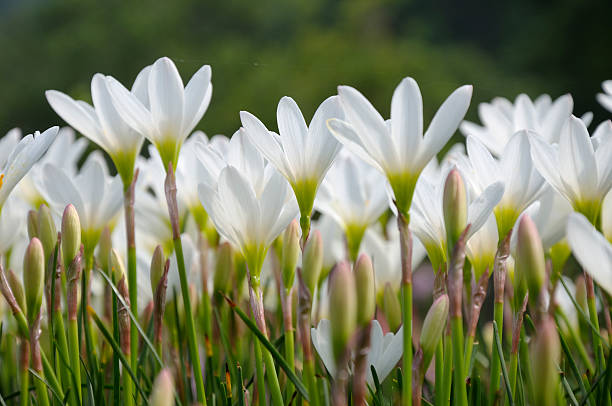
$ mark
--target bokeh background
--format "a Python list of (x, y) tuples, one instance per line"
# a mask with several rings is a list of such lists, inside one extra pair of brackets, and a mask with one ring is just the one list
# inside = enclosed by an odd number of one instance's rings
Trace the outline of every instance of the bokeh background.
[(569, 91), (574, 97), (576, 115), (593, 110), (596, 123), (610, 116), (594, 101), (602, 80), (612, 78), (612, 1), (541, 0), (485, 1), (436, 0), (426, 1), (374, 0), (235, 0), (213, 1), (183, 0), (166, 1), (0, 0), (0, 135), (17, 126), (28, 132), (62, 122), (52, 111), (43, 95), (46, 89), (59, 89), (79, 99), (90, 100), (89, 84), (96, 71), (111, 75), (130, 86), (139, 70), (161, 56), (169, 56), (176, 62), (185, 82), (203, 63), (212, 65), (214, 90), (212, 104), (198, 128), (210, 135), (221, 133), (230, 135), (239, 127), (239, 110), (249, 110), (274, 129), (277, 102), (284, 94), (294, 97), (309, 120), (321, 100), (335, 93), (338, 83), (358, 87), (387, 117), (393, 89), (405, 75), (414, 77), (421, 87), (427, 121), (451, 91), (466, 82), (474, 85), (474, 99), (467, 117), (476, 119), (477, 103), (501, 95), (512, 99), (522, 91), (533, 97), (546, 92), (556, 97)]

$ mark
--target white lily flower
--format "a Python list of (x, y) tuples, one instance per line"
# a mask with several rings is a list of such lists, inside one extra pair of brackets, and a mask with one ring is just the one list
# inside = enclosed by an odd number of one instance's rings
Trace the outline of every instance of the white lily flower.
[[(376, 371), (379, 380), (381, 384), (392, 371), (402, 357), (403, 351), (403, 326), (395, 334), (390, 332), (384, 335), (381, 326), (377, 320), (372, 320), (370, 335), (370, 348), (368, 354), (368, 367), (367, 382), (370, 386), (374, 386), (374, 382), (370, 367), (373, 366)], [(322, 319), (316, 328), (311, 328), (311, 334), (313, 345), (331, 377), (336, 377), (336, 367), (331, 340), (331, 325), (330, 321), (326, 319)]]
[(58, 136), (55, 141), (49, 148), (47, 152), (32, 168), (19, 184), (16, 189), (19, 196), (33, 208), (37, 208), (44, 202), (44, 198), (37, 187), (37, 180), (43, 176), (44, 167), (47, 163), (51, 163), (64, 170), (70, 176), (76, 175), (78, 168), (77, 164), (87, 146), (88, 141), (84, 138), (77, 138), (73, 129), (69, 127), (64, 127), (59, 129)]
[[(389, 283), (394, 290), (399, 289), (401, 281), (401, 262), (399, 236), (399, 231), (396, 225), (398, 220), (394, 217), (388, 221), (386, 229), (386, 238), (382, 231), (382, 227), (370, 227), (365, 233), (362, 245), (360, 251), (369, 255), (372, 259), (376, 283), (376, 289), (379, 295), (382, 293), (386, 284)], [(426, 251), (419, 239), (414, 239), (412, 249), (412, 269), (416, 270), (423, 260), (426, 255)]]
[[(287, 181), (270, 165), (264, 165), (263, 157), (252, 147), (243, 134), (236, 140), (236, 146), (243, 147), (242, 151), (247, 151), (253, 148), (252, 153), (243, 155), (241, 168), (228, 163), (220, 172), (216, 184), (200, 183), (199, 194), (203, 205), (219, 233), (241, 251), (254, 277), (259, 277), (269, 246), (298, 214), (297, 204), (289, 189)], [(214, 168), (205, 164), (210, 176), (207, 179), (215, 179)], [(209, 147), (207, 157), (215, 156)]]
[[(443, 196), (446, 179), (451, 168), (447, 167), (434, 184), (427, 176), (419, 179), (410, 213), (414, 232), (426, 249), (435, 272), (443, 268), (447, 261), (447, 235), (444, 221), (443, 204)], [(468, 244), (472, 236), (485, 225), (492, 212), (504, 194), (504, 184), (499, 181), (493, 182), (481, 191), (471, 190), (469, 185), (473, 183), (466, 179), (466, 175), (460, 172), (466, 186), (467, 202), (467, 224), (471, 225), (466, 238)], [(477, 256), (476, 245), (472, 245), (471, 253), (475, 261)], [(474, 268), (477, 275), (485, 270)]]
[(466, 143), (468, 156), (468, 160), (460, 159), (456, 163), (466, 176), (471, 188), (477, 192), (483, 190), (490, 185), (496, 182), (502, 182), (505, 188), (503, 197), (494, 209), (500, 238), (504, 238), (513, 226), (521, 213), (535, 201), (541, 194), (546, 184), (536, 169), (530, 153), (530, 145), (528, 134), (533, 134), (529, 131), (518, 131), (508, 142), (500, 159), (495, 159), (482, 143), (469, 135)]
[(514, 104), (505, 98), (497, 97), (489, 103), (481, 103), (478, 107), (479, 118), (483, 124), (482, 126), (465, 120), (459, 128), (465, 136), (472, 136), (482, 143), (496, 156), (501, 156), (507, 143), (518, 130), (533, 130), (549, 143), (557, 142), (562, 128), (572, 113), (573, 101), (571, 95), (567, 94), (560, 97), (553, 102), (549, 95), (543, 94), (533, 101), (525, 94), (521, 94), (516, 97)]
[[(114, 78), (98, 73), (93, 76), (91, 83), (91, 91), (93, 107), (85, 101), (75, 100), (63, 93), (56, 90), (49, 90), (45, 93), (49, 103), (58, 115), (79, 132), (106, 151), (111, 158), (126, 187), (130, 184), (133, 177), (135, 162), (143, 143), (143, 135), (130, 127), (122, 117), (119, 110), (113, 104), (110, 91), (111, 83), (118, 83)], [(125, 90), (136, 98), (142, 98), (146, 72), (142, 70), (137, 76), (130, 92)]]
[(70, 176), (63, 170), (51, 164), (45, 164), (44, 173), (39, 186), (41, 193), (57, 213), (61, 213), (67, 204), (73, 204), (79, 216), (82, 232), (82, 238), (86, 252), (93, 253), (103, 229), (107, 226), (115, 224), (123, 202), (122, 182), (119, 176), (110, 177), (107, 170), (102, 157), (94, 152), (87, 160), (76, 176)]
[(602, 84), (603, 93), (598, 93), (596, 96), (598, 102), (606, 109), (612, 113), (612, 80), (605, 80)]
[(576, 213), (569, 214), (567, 226), (567, 240), (576, 258), (585, 270), (601, 288), (605, 290), (608, 294), (612, 295), (612, 245), (592, 226), (584, 215)]
[(301, 217), (305, 219), (310, 217), (318, 188), (340, 149), (341, 145), (331, 134), (326, 124), (327, 119), (344, 117), (337, 95), (325, 100), (318, 108), (308, 127), (296, 102), (291, 97), (283, 97), (278, 104), (277, 113), (277, 119), (280, 135), (268, 130), (262, 122), (253, 115), (245, 111), (240, 112), (242, 124), (258, 149), (290, 183), (300, 207)]
[(376, 222), (388, 207), (388, 201), (386, 191), (386, 181), (384, 176), (360, 160), (348, 155), (342, 154), (336, 160), (322, 184), (315, 205), (318, 210), (334, 219), (343, 230), (347, 239), (348, 248), (350, 257), (355, 260), (364, 234), (367, 228)]
[(532, 145), (531, 152), (534, 163), (540, 173), (548, 182), (555, 189), (566, 198), (575, 210), (583, 214), (593, 221), (599, 216), (602, 202), (605, 196), (612, 187), (612, 122), (608, 121), (603, 126), (597, 139), (592, 140), (583, 122), (572, 115), (568, 123), (569, 131), (563, 132), (558, 146), (548, 144), (537, 137), (529, 137)]
[[(41, 134), (37, 131), (36, 133), (27, 135), (9, 150), (10, 154), (3, 151), (4, 156), (0, 156), (1, 160), (0, 165), (0, 204), (0, 212), (11, 192), (32, 167), (43, 155), (48, 149), (55, 139), (60, 128), (56, 126), (48, 129)], [(14, 142), (15, 138), (14, 131), (9, 136), (6, 142), (10, 145)]]
[(152, 65), (143, 69), (143, 84), (139, 95), (130, 92), (114, 79), (109, 82), (114, 104), (122, 117), (128, 125), (151, 141), (159, 151), (165, 169), (170, 161), (176, 169), (179, 152), (184, 141), (201, 119), (209, 105), (212, 96), (211, 69), (209, 65), (202, 66), (192, 77), (185, 87), (180, 75), (174, 63), (167, 56), (159, 59)]
[(441, 106), (433, 118), (427, 130), (423, 136), (422, 98), (419, 87), (413, 78), (404, 78), (395, 90), (391, 104), (391, 119), (386, 121), (363, 95), (354, 88), (347, 86), (338, 86), (338, 94), (347, 120), (334, 119), (328, 120), (328, 125), (334, 136), (350, 150), (384, 174), (389, 181), (397, 207), (403, 215), (408, 213), (417, 179), (425, 166), (442, 148), (454, 133), (468, 109), (472, 93), (472, 86), (463, 86), (454, 91)]

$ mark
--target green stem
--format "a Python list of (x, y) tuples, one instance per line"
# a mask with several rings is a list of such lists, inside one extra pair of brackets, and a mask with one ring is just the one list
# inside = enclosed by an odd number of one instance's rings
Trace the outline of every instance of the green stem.
[[(138, 296), (137, 273), (136, 245), (135, 240), (135, 213), (134, 209), (135, 199), (135, 186), (138, 176), (138, 170), (136, 170), (133, 177), (124, 183), (124, 207), (126, 231), (127, 259), (127, 274), (128, 288), (130, 303), (130, 310), (135, 317), (138, 317)], [(138, 331), (134, 322), (132, 320), (130, 331), (130, 351), (131, 355), (130, 360), (131, 367), (135, 369), (138, 361), (138, 339), (139, 341)]]
[(93, 267), (93, 249), (90, 249), (86, 256), (86, 266), (82, 277), (81, 304), (82, 320), (85, 337), (86, 351), (88, 360), (94, 374), (97, 375), (98, 371), (97, 356), (93, 338), (93, 332), (91, 322), (91, 318), (87, 311), (90, 304), (89, 301), (89, 292), (91, 271)]
[[(118, 355), (113, 351), (113, 405), (118, 405), (120, 401), (120, 360)], [(112, 297), (112, 314), (113, 332), (113, 336), (116, 342), (120, 342), (120, 336), (118, 320), (118, 307), (117, 298), (115, 295), (111, 295)], [(111, 277), (114, 284), (117, 282), (114, 273), (111, 273)]]
[(464, 365), (464, 373), (466, 377), (469, 376), (470, 372), (470, 367), (473, 350), (474, 338), (472, 335), (468, 335), (465, 346)]
[(272, 404), (276, 406), (283, 406), (283, 401), (279, 383), (275, 367), (273, 358), (270, 352), (265, 349), (262, 349), (264, 361), (266, 369), (266, 375), (268, 383), (271, 393), (272, 400)]
[(258, 395), (259, 405), (266, 405), (266, 396), (263, 365), (261, 345), (258, 340), (255, 336), (253, 336), (254, 340), (255, 363), (256, 373), (256, 379), (257, 389)]
[[(294, 364), (294, 332), (292, 320), (292, 313), (291, 288), (288, 289), (284, 289), (284, 293), (281, 298), (283, 307), (284, 329), (285, 337), (284, 335), (285, 358), (293, 373), (295, 371)], [(286, 391), (288, 399), (289, 399), (293, 391), (293, 384), (288, 380), (286, 386)]]
[(443, 387), (444, 365), (444, 354), (443, 341), (441, 338), (436, 348), (435, 361), (435, 387), (434, 398), (435, 406), (440, 406), (443, 404), (442, 399), (442, 395), (444, 391)]
[(518, 348), (517, 351), (512, 351), (510, 355), (510, 367), (509, 374), (510, 386), (512, 394), (512, 398), (516, 400), (516, 382), (518, 366)]
[[(61, 354), (61, 358), (66, 361), (69, 361), (69, 354), (68, 347), (62, 314), (58, 311), (54, 311), (54, 327), (57, 344), (56, 348)], [(68, 391), (72, 385), (72, 381), (69, 372), (68, 368), (63, 365), (60, 360), (60, 371), (64, 392)], [(78, 404), (75, 395), (75, 391), (71, 391), (71, 394), (69, 400), (71, 406), (77, 406)]]
[(595, 371), (594, 367), (591, 360), (588, 355), (585, 348), (581, 337), (573, 327), (570, 322), (567, 316), (560, 306), (555, 309), (557, 313), (561, 318), (565, 324), (572, 340), (575, 345), (581, 360), (586, 368), (593, 372)]
[(23, 338), (21, 344), (20, 376), (21, 380), (20, 381), (21, 385), (20, 392), (20, 406), (27, 406), (29, 403), (29, 370), (28, 370), (30, 354), (29, 353), (29, 342)]
[(451, 336), (450, 331), (447, 331), (444, 342), (444, 358), (443, 387), (443, 392), (441, 398), (441, 405), (446, 405), (450, 404), (451, 389), (452, 379), (452, 362), (453, 348)]
[(70, 365), (73, 372), (76, 389), (77, 400), (77, 404), (80, 404), (80, 399), (82, 399), (81, 382), (80, 362), (79, 351), (79, 344), (78, 323), (76, 317), (74, 319), (70, 318), (68, 320), (68, 343), (70, 354)]
[[(36, 389), (37, 397), (37, 405), (44, 406), (49, 406), (49, 399), (46, 384), (39, 379), (35, 377), (34, 379), (34, 385)], [(36, 371), (39, 376), (44, 377), (43, 371)]]
[[(592, 278), (585, 271), (585, 281), (587, 292), (587, 302), (589, 313), (589, 317), (592, 325), (597, 333), (600, 331), (599, 322), (596, 307), (596, 300), (594, 292), (594, 286)], [(605, 366), (603, 347), (599, 335), (592, 331), (592, 341), (596, 357), (597, 369), (599, 371), (605, 371)]]
[(310, 405), (315, 406), (319, 406), (319, 389), (316, 384), (315, 375), (314, 362), (315, 361), (311, 358), (304, 360), (303, 371), (304, 379), (306, 380), (306, 384), (310, 398)]
[(179, 235), (173, 240), (178, 266), (181, 290), (183, 300), (185, 315), (187, 332), (188, 344), (196, 385), (198, 401), (204, 406), (206, 406), (206, 402), (203, 378), (201, 371), (199, 352), (197, 345), (195, 330), (188, 285), (183, 253), (182, 243)]
[(463, 322), (462, 317), (458, 317), (454, 316), (451, 321), (453, 351), (454, 391), (454, 405), (467, 406), (467, 396), (464, 372), (464, 358), (463, 360), (464, 353)]
[[(500, 387), (501, 365), (501, 361), (495, 349), (493, 349), (491, 356), (490, 392), (489, 405), (493, 405), (497, 397)], [(498, 326), (500, 326), (500, 340), (503, 329), (503, 297), (501, 298), (496, 297), (494, 305), (494, 319)]]
[(412, 406), (412, 323), (413, 303), (412, 280), (412, 266), (411, 262), (412, 256), (412, 239), (409, 227), (409, 218), (407, 214), (400, 211), (398, 217), (398, 227), (400, 238), (400, 249), (402, 272), (402, 310), (403, 332), (403, 362), (402, 367), (403, 373), (402, 392), (402, 406)]

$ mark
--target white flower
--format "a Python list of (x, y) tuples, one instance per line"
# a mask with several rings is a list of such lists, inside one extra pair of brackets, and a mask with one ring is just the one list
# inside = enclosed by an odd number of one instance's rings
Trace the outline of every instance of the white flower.
[(342, 229), (334, 219), (330, 215), (321, 214), (318, 219), (313, 222), (312, 227), (313, 231), (318, 230), (322, 236), (323, 246), (323, 269), (327, 271), (331, 270), (334, 265), (347, 257), (346, 250), (346, 245)]
[(585, 270), (601, 288), (605, 290), (608, 294), (612, 295), (612, 246), (589, 222), (583, 215), (576, 213), (572, 213), (569, 217), (567, 225), (567, 240), (576, 258)]
[(110, 177), (101, 156), (92, 153), (76, 176), (70, 176), (61, 169), (51, 164), (46, 164), (40, 186), (40, 191), (56, 212), (61, 213), (67, 204), (73, 204), (77, 211), (81, 224), (83, 243), (86, 251), (93, 252), (101, 234), (104, 228), (115, 223), (123, 202), (122, 183), (119, 177)]
[(513, 105), (508, 99), (497, 97), (489, 103), (481, 103), (478, 107), (479, 117), (483, 126), (467, 121), (463, 122), (460, 127), (461, 132), (466, 136), (472, 136), (482, 143), (496, 156), (501, 156), (507, 143), (516, 132), (522, 130), (532, 130), (541, 136), (546, 142), (550, 143), (558, 141), (561, 129), (571, 114), (573, 107), (573, 101), (571, 95), (567, 94), (560, 97), (553, 102), (549, 95), (543, 94), (533, 101), (525, 94), (519, 94)]
[(411, 78), (404, 78), (395, 90), (391, 104), (391, 119), (386, 121), (362, 94), (352, 87), (340, 86), (338, 91), (346, 120), (332, 119), (328, 121), (328, 125), (333, 134), (349, 149), (387, 176), (393, 192), (396, 205), (403, 214), (408, 213), (415, 185), (420, 173), (430, 160), (436, 155), (452, 136), (467, 111), (472, 93), (472, 86), (463, 86), (453, 92), (438, 110), (424, 136), (423, 131), (422, 99), (418, 84)]
[[(55, 126), (48, 129), (42, 133), (37, 132), (26, 136), (10, 149), (6, 149), (11, 153), (2, 152), (0, 166), (0, 210), (11, 192), (20, 181), (28, 172), (31, 168), (42, 156), (53, 142), (58, 134), (59, 127)], [(14, 131), (7, 140), (8, 145), (14, 142), (15, 138)]]
[(27, 206), (20, 201), (17, 196), (13, 195), (6, 202), (2, 210), (4, 215), (0, 216), (0, 255), (6, 259), (7, 263), (5, 264), (7, 267), (16, 268), (11, 266), (11, 262), (16, 263), (21, 263), (23, 259), (20, 252), (14, 252), (13, 247), (28, 240), (26, 230)]
[[(435, 184), (427, 177), (420, 178), (417, 184), (413, 204), (410, 212), (412, 225), (414, 232), (426, 249), (435, 271), (442, 269), (447, 261), (447, 252), (448, 248), (443, 209), (443, 196), (445, 184), (450, 168), (446, 167), (440, 174)], [(471, 225), (466, 238), (469, 243), (471, 237), (483, 226), (504, 194), (504, 184), (499, 181), (493, 182), (483, 190), (473, 190), (469, 187), (471, 183), (460, 170), (466, 188), (467, 202), (467, 224)], [(476, 247), (472, 246), (472, 254), (476, 258)]]
[(293, 99), (289, 97), (283, 97), (278, 104), (277, 113), (277, 119), (280, 135), (268, 130), (261, 121), (251, 114), (244, 111), (240, 113), (242, 124), (258, 149), (276, 168), (289, 182), (296, 196), (302, 216), (307, 217), (311, 215), (316, 193), (319, 186), (341, 147), (337, 140), (330, 133), (325, 121), (332, 118), (343, 118), (343, 113), (336, 95), (325, 100), (318, 108), (308, 127), (299, 108)]
[[(384, 335), (381, 327), (377, 320), (372, 320), (370, 335), (370, 347), (367, 358), (368, 366), (367, 382), (370, 386), (374, 386), (374, 382), (370, 367), (373, 366), (376, 371), (379, 381), (382, 383), (391, 372), (402, 357), (403, 351), (403, 327), (398, 330), (395, 334), (390, 332)], [(313, 345), (331, 376), (335, 377), (336, 373), (336, 369), (331, 340), (331, 326), (330, 321), (326, 319), (322, 319), (316, 328), (311, 328), (311, 334)]]
[(19, 184), (16, 190), (19, 196), (33, 208), (37, 208), (44, 202), (44, 198), (39, 191), (36, 185), (38, 179), (43, 176), (44, 167), (47, 163), (51, 163), (64, 170), (70, 176), (74, 176), (77, 172), (78, 167), (77, 164), (89, 142), (84, 138), (76, 138), (74, 131), (69, 127), (64, 127), (59, 130), (57, 139), (49, 148), (47, 152), (32, 168)]
[[(365, 233), (361, 247), (361, 251), (369, 255), (372, 259), (376, 282), (376, 290), (381, 295), (387, 282), (395, 290), (399, 289), (401, 280), (401, 262), (399, 238), (399, 232), (396, 226), (397, 222), (397, 218), (393, 217), (387, 222), (386, 233), (386, 238), (382, 231), (382, 227), (370, 227)], [(422, 262), (426, 254), (426, 250), (418, 239), (414, 239), (412, 249), (412, 268), (417, 269), (418, 265)], [(327, 241), (323, 242), (327, 245)]]
[[(72, 127), (99, 146), (109, 154), (126, 185), (130, 183), (133, 176), (135, 160), (139, 153), (143, 142), (143, 136), (128, 126), (113, 103), (110, 91), (110, 83), (117, 82), (114, 78), (97, 73), (93, 76), (91, 84), (91, 91), (93, 106), (81, 100), (75, 100), (63, 93), (55, 90), (46, 91), (47, 100), (56, 113)], [(144, 82), (144, 71), (141, 71), (135, 81), (131, 91), (134, 97), (142, 97)]]
[(599, 103), (605, 108), (612, 113), (612, 80), (605, 80), (602, 84), (603, 93), (599, 93), (596, 97)]
[(350, 156), (341, 154), (333, 165), (321, 186), (315, 205), (317, 209), (334, 219), (342, 228), (346, 234), (350, 255), (356, 259), (360, 243), (367, 228), (376, 221), (388, 207), (388, 201), (386, 191), (386, 181), (384, 176), (363, 162)]
[(548, 144), (537, 137), (530, 137), (533, 161), (538, 170), (551, 186), (567, 199), (575, 210), (585, 215), (593, 221), (599, 215), (602, 201), (612, 186), (612, 122), (608, 121), (602, 126), (597, 139), (592, 140), (583, 122), (572, 115), (568, 123), (569, 131), (563, 132), (558, 146)]
[(504, 195), (495, 208), (495, 214), (500, 237), (504, 238), (516, 221), (521, 213), (537, 199), (545, 186), (545, 182), (536, 169), (530, 153), (530, 145), (528, 135), (533, 133), (526, 131), (518, 131), (510, 140), (504, 149), (503, 153), (499, 159), (494, 158), (484, 145), (473, 137), (468, 135), (466, 145), (469, 160), (462, 159), (458, 160), (457, 164), (473, 189), (477, 192), (483, 190), (490, 185), (499, 181), (504, 184)]
[[(218, 177), (218, 182), (214, 185), (203, 183), (199, 185), (199, 194), (203, 205), (219, 233), (241, 251), (254, 277), (259, 275), (269, 246), (298, 214), (298, 207), (290, 191), (287, 181), (272, 166), (263, 164), (263, 159), (255, 149), (253, 154), (244, 156), (244, 166), (240, 168), (229, 164), (222, 169)], [(248, 145), (243, 138), (241, 145)], [(215, 179), (212, 172), (210, 178)]]
[(142, 69), (143, 83), (141, 93), (137, 95), (128, 91), (116, 80), (109, 81), (114, 104), (126, 123), (151, 141), (159, 151), (165, 169), (170, 161), (176, 169), (179, 152), (184, 141), (202, 118), (210, 102), (212, 94), (211, 73), (210, 66), (206, 65), (200, 68), (192, 77), (185, 87), (174, 63), (167, 56), (159, 59), (152, 66)]
[(546, 252), (554, 245), (563, 240), (565, 236), (565, 227), (568, 215), (572, 212), (572, 208), (566, 200), (556, 191), (548, 186), (539, 199), (539, 205), (537, 210), (529, 215), (535, 223), (542, 241), (543, 248)]

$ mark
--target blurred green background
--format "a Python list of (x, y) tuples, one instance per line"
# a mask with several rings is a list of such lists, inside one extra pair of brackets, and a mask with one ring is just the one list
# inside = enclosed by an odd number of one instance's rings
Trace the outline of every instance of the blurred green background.
[(427, 121), (454, 87), (468, 83), (474, 84), (474, 98), (468, 117), (476, 120), (476, 104), (499, 95), (513, 99), (521, 91), (533, 97), (545, 92), (555, 97), (570, 91), (575, 99), (575, 113), (594, 111), (596, 123), (611, 116), (594, 101), (602, 80), (612, 78), (611, 19), (612, 1), (536, 1), (517, 0), (509, 2), (442, 0), (420, 1), (374, 0), (197, 1), (193, 0), (157, 1), (102, 1), (64, 0), (58, 1), (0, 0), (0, 135), (15, 126), (29, 132), (63, 122), (53, 113), (44, 96), (45, 89), (57, 89), (88, 101), (91, 76), (97, 72), (109, 74), (130, 86), (138, 71), (162, 55), (173, 58), (186, 82), (203, 63), (212, 65), (214, 90), (211, 106), (198, 127), (210, 135), (221, 133), (230, 135), (239, 127), (239, 110), (249, 110), (275, 129), (276, 102), (285, 94), (294, 97), (309, 120), (321, 100), (335, 93), (338, 83), (358, 87), (387, 117), (393, 89), (405, 75), (415, 77), (422, 90)]

